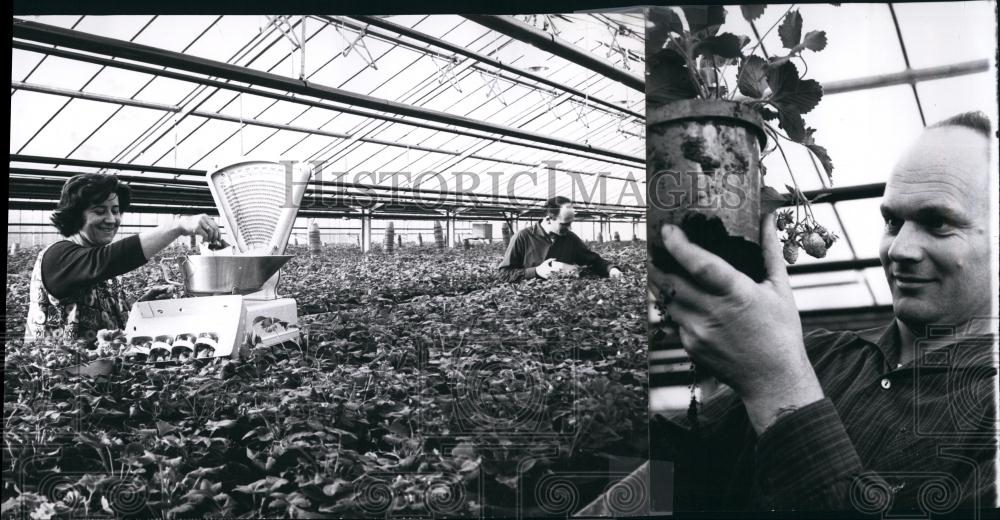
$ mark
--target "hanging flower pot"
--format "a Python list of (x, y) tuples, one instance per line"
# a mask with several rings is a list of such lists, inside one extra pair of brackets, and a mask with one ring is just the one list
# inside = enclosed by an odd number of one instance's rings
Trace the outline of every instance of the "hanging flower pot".
[(665, 272), (682, 272), (676, 262), (663, 246), (659, 231), (665, 222), (682, 228), (691, 241), (721, 257), (758, 282), (764, 279), (765, 271), (760, 246), (761, 182), (760, 151), (767, 141), (761, 118), (742, 104), (723, 100), (681, 100), (657, 107), (647, 114), (647, 216), (650, 258), (656, 266)]

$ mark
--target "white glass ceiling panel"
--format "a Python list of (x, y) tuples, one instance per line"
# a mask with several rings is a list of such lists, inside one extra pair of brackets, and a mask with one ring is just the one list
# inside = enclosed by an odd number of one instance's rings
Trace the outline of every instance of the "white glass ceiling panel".
[[(213, 95), (213, 99), (225, 99), (224, 106), (213, 110), (219, 113), (234, 117), (259, 118), (263, 120), (268, 120), (260, 115), (276, 102), (275, 99), (243, 93), (234, 95), (230, 91), (223, 94), (217, 94)], [(281, 122), (273, 120), (272, 122)]]
[(836, 204), (846, 232), (850, 238), (859, 258), (871, 258), (878, 257), (879, 243), (883, 235), (884, 227), (884, 221), (879, 210), (879, 206), (881, 202), (881, 197), (876, 198), (841, 202)]
[(45, 56), (44, 54), (26, 51), (18, 49), (12, 49), (11, 58), (11, 77), (12, 81), (32, 81), (30, 78), (26, 79), (28, 75), (38, 64)]
[(101, 66), (84, 62), (49, 56), (30, 76), (27, 81), (34, 84), (66, 89), (79, 90), (100, 70)]
[(11, 96), (10, 131), (10, 153), (17, 153), (27, 142), (56, 112), (66, 101), (65, 97), (19, 90)]
[[(339, 70), (340, 88), (363, 94), (367, 94), (405, 66), (414, 61), (419, 57), (415, 52), (372, 38), (366, 38), (365, 42), (374, 62), (375, 68), (367, 64), (368, 55), (359, 53), (357, 49), (353, 50), (345, 57), (339, 57), (327, 67), (333, 67), (335, 71)], [(346, 48), (348, 43), (342, 43), (338, 48)], [(340, 60), (346, 60), (342, 65)], [(346, 76), (348, 80), (343, 81)]]
[[(276, 130), (268, 128), (258, 128), (253, 131), (253, 135), (249, 134), (245, 134), (244, 138), (246, 143), (252, 143), (252, 145), (247, 146), (248, 154), (255, 154), (265, 158), (270, 157), (275, 158), (270, 160), (278, 160), (284, 158), (288, 155), (291, 148), (305, 137), (303, 133), (281, 130)], [(287, 159), (301, 159), (301, 157), (295, 156), (291, 156)]]
[(84, 92), (122, 98), (129, 98), (136, 93), (147, 83), (155, 77), (147, 74), (109, 67), (102, 70), (86, 88)]
[(987, 59), (995, 56), (996, 42), (996, 6), (994, 2), (977, 1), (973, 2), (900, 3), (894, 4), (911, 65), (916, 68), (945, 65), (977, 59)]
[(257, 16), (248, 16), (226, 15), (218, 22), (187, 50), (186, 54), (197, 56), (217, 61), (228, 62), (253, 38), (258, 37), (262, 24), (263, 17)]
[(313, 157), (322, 150), (331, 145), (336, 139), (324, 136), (311, 135), (296, 143), (284, 154), (293, 157), (300, 157), (304, 160)]
[[(90, 15), (83, 18), (74, 30), (76, 30), (98, 35), (105, 37), (129, 41), (139, 33), (152, 17), (148, 16), (100, 16)], [(136, 43), (142, 43), (139, 39)], [(147, 32), (152, 29), (146, 29)]]
[(64, 157), (115, 110), (116, 105), (99, 102), (74, 99), (23, 149), (22, 154)]
[(295, 121), (298, 116), (309, 107), (285, 101), (276, 101), (256, 117), (267, 122), (275, 122), (281, 124), (290, 124), (295, 126), (299, 126)]
[(877, 303), (880, 305), (892, 304), (892, 295), (882, 267), (866, 268), (863, 272), (871, 288), (875, 295)]
[(135, 99), (156, 103), (176, 105), (180, 103), (197, 85), (191, 83), (163, 77), (157, 77), (139, 93), (135, 95)]
[(846, 186), (885, 181), (899, 156), (920, 132), (922, 128), (912, 91), (908, 86), (901, 85), (871, 90), (844, 93), (826, 97), (814, 111), (807, 115), (807, 122), (818, 129), (815, 137), (818, 143), (826, 147), (834, 163), (834, 186)]
[(928, 125), (941, 121), (955, 115), (969, 111), (982, 111), (989, 115), (995, 129), (997, 125), (997, 88), (995, 71), (988, 71), (983, 73), (917, 83), (917, 88)]
[(188, 47), (218, 16), (158, 16), (133, 42), (176, 52), (181, 52)]
[[(125, 106), (119, 111), (78, 149), (70, 157), (76, 159), (81, 159), (99, 161), (108, 161), (128, 143), (145, 130), (162, 116), (165, 112), (143, 108)], [(110, 113), (120, 106), (114, 105), (106, 105), (112, 109)]]
[(44, 24), (51, 25), (68, 29), (73, 29), (86, 17), (78, 15), (18, 15), (16, 18)]
[(444, 38), (459, 25), (463, 23), (465, 19), (457, 15), (422, 15), (418, 16), (388, 17), (389, 21), (412, 28), (436, 38)]
[[(181, 120), (175, 128), (168, 125), (157, 129), (154, 135), (164, 135), (145, 150), (140, 157), (132, 162), (143, 164), (174, 167), (184, 167), (192, 161), (181, 160), (189, 155), (183, 152), (192, 145), (192, 138), (183, 139), (193, 132), (198, 126), (207, 124), (212, 122), (200, 117), (189, 116)], [(216, 143), (222, 138), (213, 135), (210, 139), (212, 143)], [(202, 138), (209, 139), (208, 134), (201, 134)], [(147, 146), (149, 142), (143, 142), (143, 149)], [(175, 142), (177, 143), (175, 155)]]
[(798, 311), (803, 311), (823, 309), (844, 308), (870, 306), (874, 304), (871, 295), (863, 284), (853, 283), (846, 285), (831, 286), (792, 290)]

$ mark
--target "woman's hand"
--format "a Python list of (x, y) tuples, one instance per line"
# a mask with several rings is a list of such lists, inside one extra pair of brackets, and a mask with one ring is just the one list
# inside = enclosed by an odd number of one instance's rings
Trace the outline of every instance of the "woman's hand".
[(177, 224), (182, 234), (186, 236), (197, 235), (202, 237), (207, 242), (215, 242), (221, 240), (221, 233), (218, 226), (212, 218), (205, 214), (191, 215), (180, 218)]
[(154, 285), (141, 296), (137, 301), (142, 302), (163, 299), (169, 299), (174, 293), (176, 289), (176, 286), (168, 284), (162, 284), (160, 285)]

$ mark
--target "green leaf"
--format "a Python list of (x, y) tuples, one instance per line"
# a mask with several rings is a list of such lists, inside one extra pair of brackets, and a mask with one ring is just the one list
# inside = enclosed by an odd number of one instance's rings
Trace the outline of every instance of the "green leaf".
[(790, 140), (801, 143), (806, 136), (804, 120), (799, 113), (789, 109), (784, 109), (779, 107), (778, 115), (779, 125), (786, 133)]
[(778, 67), (771, 66), (768, 70), (767, 81), (772, 91), (771, 101), (781, 110), (793, 111), (802, 114), (808, 113), (816, 106), (822, 97), (822, 87), (816, 80), (800, 80), (794, 63), (786, 62)]
[(712, 55), (724, 58), (737, 58), (742, 56), (741, 49), (749, 40), (743, 39), (731, 33), (724, 33), (719, 35), (710, 37), (703, 40), (696, 44), (692, 54), (697, 55), (703, 55), (708, 56)]
[(687, 67), (683, 58), (671, 49), (663, 49), (657, 55), (656, 64), (649, 67), (650, 73), (647, 78), (646, 87), (646, 97), (653, 101), (663, 103), (679, 100), (696, 98), (699, 93), (698, 89), (691, 78)]
[(738, 75), (738, 90), (744, 95), (754, 98), (762, 98), (767, 87), (767, 62), (762, 58), (754, 54), (743, 59)]
[(654, 7), (649, 10), (649, 24), (646, 30), (646, 55), (651, 56), (661, 49), (662, 49), (668, 38), (670, 33), (683, 34), (683, 24), (680, 18), (675, 12), (670, 9), (662, 7)]
[(716, 34), (721, 25), (725, 23), (726, 13), (725, 9), (721, 6), (717, 5), (707, 5), (705, 6), (682, 6), (681, 8), (685, 15), (691, 33), (698, 33), (704, 31), (709, 35)]
[(778, 112), (775, 111), (763, 106), (757, 107), (757, 109), (761, 116), (763, 120), (768, 121), (776, 120), (778, 117)]
[(820, 145), (814, 144), (810, 144), (806, 146), (820, 161), (826, 173), (832, 184), (833, 181), (832, 174), (834, 167), (831, 159), (826, 149)]
[(766, 8), (766, 4), (753, 4), (749, 5), (740, 5), (741, 11), (743, 16), (746, 21), (751, 22), (762, 16)]
[(801, 46), (815, 52), (822, 51), (827, 45), (827, 37), (825, 31), (809, 31), (804, 37), (802, 41)]
[(799, 43), (801, 39), (802, 19), (801, 15), (798, 10), (793, 10), (787, 14), (778, 29), (779, 36), (784, 47), (790, 49), (794, 49)]

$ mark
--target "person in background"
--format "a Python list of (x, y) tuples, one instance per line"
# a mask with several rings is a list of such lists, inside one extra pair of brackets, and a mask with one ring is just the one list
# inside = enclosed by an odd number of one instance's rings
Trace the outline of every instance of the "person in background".
[(558, 272), (574, 272), (582, 268), (602, 277), (621, 278), (621, 271), (617, 267), (611, 266), (596, 253), (590, 250), (578, 236), (570, 230), (575, 214), (572, 202), (567, 197), (557, 196), (547, 200), (544, 207), (545, 215), (543, 219), (531, 226), (519, 231), (509, 245), (499, 268), (501, 282), (515, 282), (525, 279), (541, 278), (546, 279)]
[[(31, 276), (30, 297), (25, 334), (26, 342), (48, 337), (94, 340), (101, 329), (124, 329), (130, 306), (116, 277), (140, 267), (179, 237), (197, 235), (208, 241), (216, 241), (221, 238), (219, 229), (213, 219), (203, 214), (182, 217), (148, 231), (113, 242), (121, 224), (122, 214), (129, 209), (131, 191), (113, 175), (90, 173), (73, 176), (62, 187), (60, 200), (50, 219), (64, 239), (46, 247), (38, 254)], [(138, 300), (143, 301), (169, 296), (169, 286), (154, 286)]]

